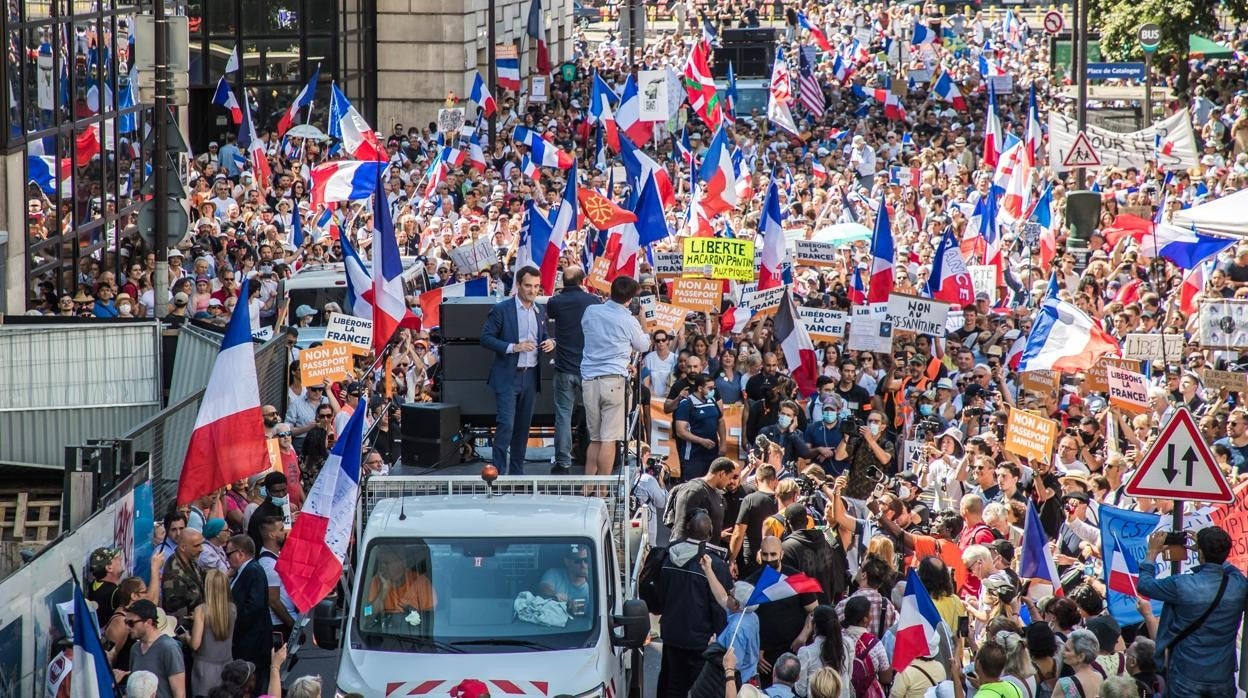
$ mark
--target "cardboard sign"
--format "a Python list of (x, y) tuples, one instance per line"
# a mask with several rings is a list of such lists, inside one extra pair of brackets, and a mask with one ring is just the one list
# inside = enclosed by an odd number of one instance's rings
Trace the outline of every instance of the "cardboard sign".
[(892, 352), (893, 324), (885, 315), (872, 312), (870, 308), (856, 307), (846, 347), (851, 350), (878, 352)]
[(351, 345), (362, 353), (366, 353), (371, 349), (372, 339), (372, 323), (371, 319), (360, 318), (342, 313), (335, 313), (330, 316), (326, 329), (325, 341)]
[(947, 315), (952, 305), (931, 299), (894, 293), (889, 295), (887, 318), (892, 324), (893, 331), (908, 331), (926, 335), (944, 337)]
[(1172, 362), (1179, 363), (1183, 356), (1185, 342), (1183, 334), (1168, 334), (1163, 336), (1158, 334), (1131, 333), (1126, 335), (1122, 343), (1122, 350), (1123, 358), (1162, 363)]
[(548, 101), (548, 77), (543, 75), (535, 75), (530, 77), (530, 84), (529, 103), (544, 103)]
[(1142, 374), (1114, 366), (1108, 366), (1107, 371), (1107, 379), (1109, 390), (1109, 399), (1111, 406), (1119, 407), (1132, 414), (1138, 414), (1148, 411), (1148, 394), (1146, 381)]
[(1058, 422), (1038, 415), (1011, 407), (1008, 415), (1004, 448), (1008, 452), (1036, 461), (1049, 461), (1060, 429)]
[(1212, 523), (1224, 529), (1235, 542), (1226, 561), (1243, 570), (1248, 564), (1248, 545), (1244, 545), (1242, 541), (1248, 540), (1248, 484), (1242, 484), (1235, 489), (1235, 499), (1231, 504), (1216, 506), (1211, 515)]
[(835, 342), (843, 339), (848, 326), (848, 314), (844, 312), (828, 309), (800, 306), (797, 311), (813, 342)]
[(843, 258), (836, 244), (832, 243), (806, 240), (794, 240), (793, 245), (793, 258), (795, 263), (819, 267), (824, 266), (830, 266)]
[(451, 250), (449, 255), (460, 273), (472, 274), (487, 269), (499, 259), (492, 243), (491, 236), (483, 235), (478, 239), (464, 244)]
[(959, 329), (963, 327), (965, 323), (963, 310), (959, 309), (951, 309), (947, 315), (945, 326), (946, 334), (950, 334), (955, 332)]
[(586, 285), (603, 293), (610, 293), (611, 282), (606, 281), (606, 274), (608, 273), (610, 262), (606, 256), (600, 256), (595, 258), (587, 278)]
[(702, 277), (718, 279), (731, 279), (741, 281), (753, 281), (757, 274), (754, 264), (754, 245), (753, 240), (697, 237), (687, 237), (683, 239), (682, 275), (686, 277)]
[(666, 70), (644, 70), (637, 73), (637, 88), (640, 99), (639, 120), (649, 122), (666, 121), (669, 115), (668, 110), (668, 87)]
[(1037, 393), (1048, 393), (1055, 389), (1060, 382), (1061, 375), (1060, 372), (1049, 370), (1034, 370), (1019, 373), (1020, 385), (1024, 390)]
[(656, 277), (661, 278), (672, 278), (681, 276), (683, 270), (682, 253), (678, 252), (655, 252), (654, 257), (653, 270)]
[(698, 311), (709, 312), (720, 309), (723, 298), (723, 285), (721, 281), (713, 279), (690, 279), (678, 278), (671, 281), (669, 296), (672, 304)]
[(660, 329), (675, 333), (682, 328), (685, 318), (688, 314), (688, 309), (683, 307), (657, 301), (651, 307), (642, 309), (643, 326), (647, 332), (653, 332)]
[(967, 269), (971, 277), (975, 294), (984, 293), (988, 294), (990, 302), (995, 302), (997, 298), (996, 273), (996, 267), (989, 265), (968, 265)]
[(299, 359), (301, 383), (306, 386), (315, 386), (327, 381), (351, 380), (353, 346), (334, 342), (328, 342), (321, 345), (301, 350)]
[(270, 467), (267, 472), (282, 472), (284, 475), (284, 469), (282, 465), (281, 453), (279, 439), (276, 437), (265, 438)]
[(1206, 389), (1215, 391), (1225, 387), (1228, 392), (1248, 392), (1248, 374), (1204, 368), (1199, 371)]
[[(1213, 348), (1224, 348), (1235, 349), (1248, 347), (1248, 300), (1238, 299), (1219, 299), (1201, 302), (1199, 310), (1199, 341), (1202, 346)], [(1177, 362), (1181, 354), (1169, 356), (1170, 361)]]
[(1094, 366), (1085, 373), (1085, 385), (1090, 392), (1108, 392), (1109, 388), (1106, 373), (1107, 367), (1113, 366), (1139, 373), (1142, 364), (1138, 361), (1127, 359), (1120, 359), (1112, 357), (1102, 357)]
[(747, 308), (754, 314), (773, 312), (778, 308), (787, 286), (780, 286), (763, 291), (750, 291), (742, 293), (740, 307)]
[[(674, 415), (663, 412), (664, 398), (652, 398), (649, 406), (650, 416), (650, 432), (648, 440), (653, 456), (669, 456), (666, 464), (670, 474), (674, 476), (680, 476), (679, 460), (676, 456), (676, 447), (674, 431)], [(741, 458), (745, 456), (741, 447), (743, 416), (744, 407), (741, 403), (733, 405), (720, 405), (727, 428), (727, 443), (726, 456), (732, 458)]]
[(928, 460), (925, 456), (925, 450), (927, 442), (921, 439), (907, 439), (902, 442), (902, 469), (917, 471), (920, 466), (927, 465)]

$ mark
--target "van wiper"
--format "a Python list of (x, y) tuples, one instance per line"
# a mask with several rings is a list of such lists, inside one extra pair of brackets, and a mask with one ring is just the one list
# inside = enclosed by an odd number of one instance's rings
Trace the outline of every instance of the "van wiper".
[(453, 646), (478, 646), (483, 645), (506, 646), (522, 647), (539, 650), (553, 650), (550, 646), (528, 640), (520, 639), (477, 639), (473, 640), (458, 641), (450, 643)]
[(392, 634), (373, 631), (361, 631), (362, 635), (378, 642), (393, 641), (406, 646), (416, 646), (431, 647), (441, 652), (450, 653), (464, 653), (464, 650), (442, 641), (437, 640), (427, 636), (423, 636)]

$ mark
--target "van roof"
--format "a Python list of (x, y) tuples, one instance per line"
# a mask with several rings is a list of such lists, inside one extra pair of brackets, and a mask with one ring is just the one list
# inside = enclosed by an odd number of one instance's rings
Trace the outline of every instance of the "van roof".
[(465, 494), (440, 496), (413, 496), (385, 499), (376, 503), (365, 527), (366, 537), (413, 535), (506, 536), (588, 535), (594, 538), (610, 522), (606, 504), (600, 498), (553, 495), (505, 495), (493, 496)]

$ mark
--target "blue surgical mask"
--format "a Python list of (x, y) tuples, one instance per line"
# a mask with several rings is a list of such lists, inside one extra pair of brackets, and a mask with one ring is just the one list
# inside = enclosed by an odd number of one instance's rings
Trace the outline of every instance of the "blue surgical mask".
[(267, 497), (267, 487), (266, 487), (262, 485), (259, 488), (259, 493), (262, 498)]
[(709, 400), (714, 400), (715, 396), (715, 391), (716, 390), (712, 389), (706, 392), (706, 398)]
[(922, 416), (931, 416), (933, 413), (933, 409), (932, 405), (928, 404), (923, 404), (918, 407), (919, 414)]
[(788, 415), (780, 415), (778, 418), (778, 425), (782, 428), (788, 428), (792, 423), (793, 418)]
[(289, 500), (288, 497), (272, 497), (271, 501), (275, 506), (279, 507), (283, 507), (287, 505)]
[(835, 424), (837, 420), (838, 415), (834, 412), (830, 410), (824, 410), (822, 413), (822, 420), (824, 424), (829, 425)]

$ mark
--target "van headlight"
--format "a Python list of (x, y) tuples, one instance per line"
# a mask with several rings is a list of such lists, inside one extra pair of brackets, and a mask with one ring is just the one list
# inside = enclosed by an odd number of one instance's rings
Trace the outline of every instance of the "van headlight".
[(605, 684), (601, 683), (599, 685), (589, 690), (572, 696), (572, 698), (605, 698), (606, 693), (605, 690)]

